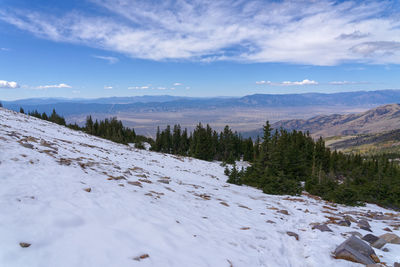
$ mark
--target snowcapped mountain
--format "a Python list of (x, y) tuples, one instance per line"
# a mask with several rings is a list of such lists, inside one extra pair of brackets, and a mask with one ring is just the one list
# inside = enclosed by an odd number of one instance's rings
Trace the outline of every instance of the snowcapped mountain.
[[(116, 266), (270, 266), (364, 266), (350, 261), (334, 259), (331, 252), (349, 236), (348, 232), (356, 231), (363, 235), (370, 233), (362, 229), (353, 221), (350, 226), (341, 226), (336, 222), (345, 216), (352, 217), (356, 221), (363, 218), (368, 220), (374, 235), (387, 233), (384, 228), (389, 227), (393, 233), (399, 234), (400, 214), (372, 205), (355, 208), (332, 204), (306, 194), (299, 197), (277, 196), (266, 195), (254, 188), (227, 184), (224, 169), (218, 162), (210, 162), (146, 151), (118, 144), (8, 110), (0, 108), (0, 266), (60, 267), (83, 266), (87, 267)], [(374, 249), (380, 260), (390, 265), (399, 260), (400, 245), (386, 244), (387, 251)], [(312, 227), (325, 222), (333, 232), (323, 232)]]

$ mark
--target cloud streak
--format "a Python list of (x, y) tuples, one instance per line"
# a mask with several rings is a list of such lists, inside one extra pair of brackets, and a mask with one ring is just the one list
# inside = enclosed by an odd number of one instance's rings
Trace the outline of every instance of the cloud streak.
[(54, 85), (44, 85), (38, 86), (34, 89), (43, 89), (58, 88), (73, 88), (70, 85), (62, 83)]
[[(245, 1), (237, 0), (215, 1), (161, 1), (156, 5), (152, 1), (130, 0), (90, 0), (95, 6), (102, 7), (105, 13), (99, 14), (88, 14), (83, 11), (70, 11), (61, 16), (55, 16), (45, 13), (14, 9), (0, 9), (0, 20), (4, 21), (39, 37), (55, 41), (75, 43), (121, 53), (131, 57), (158, 61), (169, 60), (187, 60), (203, 62), (226, 60), (245, 62), (279, 62), (318, 65), (333, 65), (345, 62), (380, 63), (400, 63), (400, 19), (396, 12), (389, 12), (391, 8), (391, 1), (347, 1), (339, 2), (327, 0), (313, 1), (271, 1), (253, 0)], [(113, 63), (113, 57), (96, 56)]]
[(281, 86), (295, 86), (312, 85), (316, 85), (320, 84), (316, 81), (307, 79), (305, 79), (301, 81), (285, 81), (276, 83), (276, 82), (267, 81), (261, 80), (263, 81), (256, 81), (256, 84), (258, 85), (262, 85)]
[(110, 56), (105, 56), (93, 55), (93, 57), (99, 59), (103, 60), (108, 61), (109, 64), (114, 64), (118, 62), (119, 60), (118, 58)]
[(20, 87), (18, 83), (13, 81), (10, 81), (0, 80), (0, 88), (11, 89), (15, 89)]

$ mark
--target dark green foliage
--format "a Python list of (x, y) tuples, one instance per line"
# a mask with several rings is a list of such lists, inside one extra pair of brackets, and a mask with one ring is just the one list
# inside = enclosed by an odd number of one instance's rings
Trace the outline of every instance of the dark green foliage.
[(245, 140), (237, 133), (232, 131), (227, 125), (222, 132), (218, 133), (207, 124), (205, 128), (200, 122), (196, 127), (193, 132), (188, 135), (187, 129), (182, 130), (181, 126), (179, 124), (174, 126), (171, 134), (171, 127), (167, 126), (162, 132), (158, 126), (155, 143), (151, 148), (154, 151), (186, 156), (190, 156), (196, 158), (210, 161), (215, 160), (231, 163), (241, 159), (248, 161), (254, 161), (254, 152), (253, 143), (250, 138)]
[(359, 205), (365, 202), (375, 203), (392, 207), (400, 208), (400, 170), (398, 164), (391, 160), (386, 156), (364, 157), (352, 154), (348, 155), (327, 149), (322, 138), (314, 141), (309, 134), (296, 131), (289, 132), (283, 129), (272, 131), (268, 121), (264, 128), (263, 142), (256, 141), (254, 147), (254, 161), (252, 165), (242, 172), (238, 172), (234, 166), (230, 172), (227, 168), (226, 173), (229, 177), (228, 182), (236, 184), (245, 184), (259, 188), (269, 194), (282, 194), (299, 195), (303, 189), (300, 182), (305, 180), (305, 190), (328, 200), (349, 205)]
[(2, 109), (3, 105), (2, 102), (0, 102), (0, 106)]
[[(134, 130), (123, 126), (122, 122), (114, 118), (107, 119), (99, 121), (97, 119), (94, 123), (91, 116), (88, 116), (84, 127), (81, 127), (75, 123), (66, 125), (66, 122), (64, 118), (56, 113), (54, 109), (50, 116), (45, 113), (40, 114), (37, 110), (29, 112), (28, 111), (28, 115), (41, 119), (53, 122), (60, 125), (66, 126), (74, 130), (79, 130), (87, 133), (93, 135), (119, 143), (126, 144), (131, 143), (135, 143), (135, 148), (144, 148), (143, 142), (153, 143), (153, 140), (151, 138), (147, 138), (143, 136), (137, 136)], [(22, 112), (24, 111), (21, 107)]]
[(19, 112), (23, 114), (25, 114), (24, 110), (21, 106), (20, 109), (20, 111)]

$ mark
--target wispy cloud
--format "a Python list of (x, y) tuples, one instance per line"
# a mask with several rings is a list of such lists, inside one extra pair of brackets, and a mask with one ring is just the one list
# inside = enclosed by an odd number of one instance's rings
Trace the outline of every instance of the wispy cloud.
[(113, 89), (113, 87), (111, 86), (104, 86), (104, 89), (109, 90)]
[(131, 86), (127, 88), (130, 90), (146, 90), (151, 88), (148, 86)]
[(331, 85), (349, 85), (364, 84), (368, 84), (368, 82), (363, 82), (347, 81), (333, 81), (328, 83)]
[(263, 81), (257, 81), (256, 84), (261, 85), (281, 86), (295, 86), (312, 85), (316, 85), (320, 84), (316, 81), (307, 79), (305, 79), (301, 81), (291, 81), (275, 82), (267, 81), (261, 80)]
[(43, 85), (35, 87), (35, 89), (43, 89), (58, 88), (73, 88), (70, 85), (62, 83), (54, 85)]
[[(157, 60), (192, 60), (205, 62), (221, 60), (230, 60), (250, 62), (284, 62), (317, 65), (333, 65), (343, 62), (400, 63), (400, 18), (396, 12), (390, 12), (392, 1), (373, 0), (369, 1), (333, 1), (329, 0), (311, 1), (265, 1), (261, 0), (191, 1), (161, 1), (156, 5), (151, 1), (127, 0), (90, 0), (94, 4), (102, 7), (111, 14), (87, 14), (84, 10), (68, 12), (60, 16), (23, 10), (0, 10), (0, 19), (21, 29), (28, 31), (37, 36), (59, 42), (72, 42), (125, 54), (134, 58)], [(112, 57), (99, 56), (111, 63), (116, 62)]]
[(105, 56), (93, 55), (93, 57), (99, 59), (103, 60), (108, 61), (109, 64), (114, 64), (118, 62), (119, 60), (118, 58), (110, 56)]
[(15, 89), (20, 87), (20, 86), (17, 82), (11, 81), (0, 80), (0, 88)]
[(0, 51), (2, 51), (7, 52), (11, 50), (8, 48), (0, 47)]
[(181, 83), (177, 82), (172, 85), (174, 86), (183, 86), (183, 84)]
[[(144, 86), (131, 86), (127, 88), (130, 90), (174, 90), (177, 88), (173, 87), (169, 87), (157, 86), (146, 85)], [(191, 87), (186, 87), (186, 89), (189, 88)]]

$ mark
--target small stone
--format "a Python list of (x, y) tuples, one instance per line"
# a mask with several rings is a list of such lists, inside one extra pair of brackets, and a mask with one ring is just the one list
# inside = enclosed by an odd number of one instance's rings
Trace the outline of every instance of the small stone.
[(128, 184), (140, 187), (142, 187), (142, 184), (138, 181), (128, 181)]
[(289, 215), (288, 211), (286, 210), (279, 210), (278, 212), (285, 215)]
[(383, 239), (388, 243), (395, 244), (400, 244), (400, 237), (393, 233), (387, 233), (382, 235), (379, 237)]
[(349, 227), (351, 224), (350, 220), (342, 220), (337, 223), (337, 224), (341, 226), (344, 226)]
[(394, 263), (394, 267), (400, 267), (400, 263), (396, 262)]
[(299, 239), (299, 235), (296, 233), (289, 231), (285, 232), (287, 233), (287, 235), (295, 237), (298, 242)]
[(166, 184), (169, 184), (169, 180), (163, 179), (159, 179), (161, 180), (157, 180), (158, 182)]
[(343, 219), (353, 222), (357, 222), (352, 216), (348, 215), (347, 215), (343, 217), (345, 218)]
[(372, 234), (368, 234), (366, 235), (363, 237), (362, 236), (362, 240), (366, 241), (371, 244), (378, 240), (380, 238)]
[(27, 248), (31, 246), (31, 244), (29, 243), (24, 242), (20, 242), (19, 245), (23, 248)]
[(360, 238), (362, 238), (362, 234), (356, 231), (350, 231), (352, 232), (347, 232), (347, 234), (350, 234), (356, 236)]
[(357, 223), (360, 228), (363, 227), (367, 228), (371, 228), (371, 227), (367, 220), (363, 219), (362, 219), (357, 222), (359, 223)]
[(84, 191), (89, 192), (91, 192), (91, 188), (85, 188)]
[(277, 223), (271, 220), (267, 220), (266, 223), (275, 224)]
[[(382, 251), (387, 252), (389, 252), (389, 249), (387, 248), (383, 248)], [(399, 265), (399, 267), (400, 267), (400, 266)]]
[(230, 205), (225, 202), (221, 201), (220, 204), (225, 206), (228, 207), (230, 207), (228, 206)]
[(387, 227), (382, 230), (389, 232), (391, 232), (393, 231), (389, 228)]
[(144, 259), (149, 258), (149, 255), (147, 254), (143, 254), (134, 258), (133, 259), (137, 261), (143, 260)]
[(315, 225), (311, 228), (313, 229), (317, 229), (321, 231), (322, 232), (332, 232), (332, 231), (327, 225), (323, 224), (317, 224), (319, 225)]

